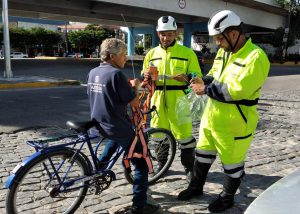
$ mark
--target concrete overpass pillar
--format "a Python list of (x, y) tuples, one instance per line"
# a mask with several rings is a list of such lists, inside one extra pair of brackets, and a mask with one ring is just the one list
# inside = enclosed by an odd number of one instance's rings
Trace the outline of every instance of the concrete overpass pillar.
[(192, 24), (190, 23), (185, 23), (184, 26), (184, 34), (183, 45), (190, 48), (191, 46), (192, 29)]
[(135, 51), (135, 44), (133, 31), (133, 27), (129, 27), (128, 30), (128, 45), (127, 43), (128, 55), (130, 56), (134, 55)]

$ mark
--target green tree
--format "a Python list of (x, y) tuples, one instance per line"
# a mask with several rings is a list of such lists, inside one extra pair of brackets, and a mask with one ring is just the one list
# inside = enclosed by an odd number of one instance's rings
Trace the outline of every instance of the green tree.
[[(53, 46), (57, 45), (62, 39), (60, 34), (56, 32), (39, 27), (37, 28), (26, 29), (22, 28), (13, 27), (9, 29), (10, 37), (10, 44), (12, 48), (28, 53), (30, 48), (35, 47), (33, 48), (39, 47), (41, 48), (43, 55), (44, 53), (44, 49), (46, 48), (52, 51), (53, 50)], [(0, 30), (0, 35), (1, 33), (0, 39), (3, 40), (3, 27), (1, 27)]]
[(290, 5), (291, 5), (291, 8), (294, 12), (294, 10), (298, 10), (299, 9), (300, 1), (298, 0), (276, 0), (277, 3), (282, 7), (286, 7)]
[(54, 46), (61, 42), (62, 40), (61, 34), (58, 33), (50, 30), (44, 29), (46, 28), (36, 27), (38, 28), (33, 28), (32, 27), (31, 32), (34, 38), (34, 44), (42, 49), (42, 54), (44, 54), (45, 47), (47, 49), (52, 49), (53, 47)]
[(103, 28), (102, 28), (97, 25), (88, 25), (84, 30), (80, 31), (73, 31), (69, 33), (68, 34), (68, 38), (73, 48), (78, 49), (78, 51), (92, 52), (92, 51), (96, 49), (97, 46), (101, 45), (102, 41), (107, 38), (113, 37), (114, 36), (114, 32), (110, 30)]
[(276, 0), (278, 4), (285, 8), (289, 10), (289, 26), (288, 45), (289, 46), (294, 44), (294, 40), (300, 38), (300, 1), (298, 0)]
[(94, 24), (90, 24), (86, 26), (85, 29), (85, 30), (89, 30), (96, 31), (102, 28), (98, 25)]
[[(276, 0), (278, 4), (287, 9), (288, 9), (288, 21), (287, 26), (288, 30), (288, 34), (286, 35), (287, 32), (283, 32), (282, 38), (286, 39), (287, 37), (287, 41), (283, 41), (282, 47), (278, 48), (279, 51), (276, 51), (279, 53), (280, 57), (280, 61), (282, 62), (287, 59), (288, 55), (287, 54), (287, 49), (288, 47), (293, 45), (295, 40), (300, 38), (300, 1), (298, 0)], [(278, 35), (282, 34), (281, 33), (280, 30), (279, 28)]]
[(68, 33), (68, 39), (72, 46), (72, 48), (80, 49), (79, 50), (79, 51), (83, 48), (87, 48), (90, 44), (90, 39), (92, 36), (90, 32), (85, 30), (83, 31), (72, 31)]
[[(32, 41), (32, 37), (29, 30), (23, 29), (24, 28), (19, 28), (11, 27), (13, 28), (9, 28), (10, 40), (10, 46), (21, 51), (25, 51), (27, 54), (28, 48), (29, 47), (30, 47)], [(2, 42), (3, 38), (3, 27), (1, 24), (0, 31), (0, 39)]]
[(10, 28), (10, 39), (11, 47), (26, 52), (27, 54), (29, 49), (35, 42), (35, 38), (31, 31), (32, 30), (21, 28)]

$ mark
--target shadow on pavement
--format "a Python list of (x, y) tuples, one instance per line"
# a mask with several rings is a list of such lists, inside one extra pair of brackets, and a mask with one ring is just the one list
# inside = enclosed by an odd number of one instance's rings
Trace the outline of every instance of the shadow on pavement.
[[(211, 190), (211, 185), (216, 186), (215, 184), (220, 187), (222, 186), (223, 182), (224, 173), (218, 172), (209, 172), (204, 189), (204, 195), (195, 197), (190, 200), (186, 201), (177, 201), (177, 194), (169, 194), (153, 190), (149, 191), (149, 193), (156, 196), (156, 202), (162, 206), (164, 210), (169, 210), (176, 209), (176, 213), (180, 213), (180, 207), (185, 206), (183, 213), (187, 213), (187, 209), (191, 208), (191, 210), (196, 208), (199, 211), (193, 210), (197, 212), (194, 213), (208, 213), (206, 209), (209, 204), (215, 199), (221, 190), (221, 188), (219, 191), (215, 189)], [(223, 212), (227, 214), (236, 213), (243, 213), (256, 197), (260, 194), (270, 186), (282, 177), (276, 176), (267, 176), (259, 174), (246, 174), (244, 177), (241, 185), (235, 197), (235, 204), (233, 208)], [(171, 189), (172, 187), (176, 181), (176, 179), (168, 179), (168, 185)], [(174, 191), (179, 192), (183, 190), (188, 184), (180, 186), (180, 190), (175, 190), (179, 187), (175, 187)], [(185, 174), (182, 172), (177, 172), (177, 174)], [(168, 173), (174, 174), (174, 171)], [(170, 213), (168, 212), (162, 212), (165, 213)]]

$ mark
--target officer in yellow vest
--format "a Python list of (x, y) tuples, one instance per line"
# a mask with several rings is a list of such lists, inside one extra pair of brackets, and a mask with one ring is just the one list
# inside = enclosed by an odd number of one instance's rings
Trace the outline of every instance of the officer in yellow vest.
[(199, 140), (196, 147), (196, 158), (194, 164), (192, 179), (187, 189), (179, 193), (178, 200), (187, 200), (195, 196), (199, 196), (203, 194), (203, 187), (209, 170), (217, 155), (218, 154), (224, 168), (225, 178), (222, 191), (217, 199), (209, 205), (208, 210), (211, 212), (221, 212), (233, 206), (234, 202), (234, 196), (241, 183), (241, 179), (244, 174), (244, 161), (258, 122), (257, 103), (261, 93), (261, 89), (268, 75), (270, 64), (268, 59), (264, 51), (252, 43), (250, 38), (246, 38), (242, 30), (242, 23), (239, 17), (233, 12), (228, 10), (223, 10), (212, 16), (208, 23), (209, 35), (213, 36), (214, 41), (220, 48), (214, 60), (213, 66), (207, 76), (197, 79), (191, 81), (192, 90), (199, 95), (206, 94), (208, 98), (207, 106), (202, 117), (199, 133)]
[[(163, 16), (158, 19), (157, 28), (157, 34), (160, 40), (160, 45), (150, 50), (145, 57), (143, 64), (143, 69), (142, 74), (146, 79), (150, 77), (149, 65), (157, 67), (159, 79), (156, 82), (156, 89), (151, 101), (151, 105), (155, 105), (157, 107), (158, 115), (153, 113), (151, 121), (151, 127), (165, 128), (172, 131), (173, 134), (179, 143), (181, 150), (181, 161), (188, 176), (192, 170), (194, 159), (194, 152), (196, 144), (196, 140), (192, 135), (192, 123), (182, 123), (176, 115), (175, 106), (178, 98), (185, 96), (187, 86), (192, 75), (202, 77), (201, 71), (197, 57), (193, 50), (181, 45), (176, 42), (176, 35), (177, 25), (175, 19), (170, 16)], [(162, 168), (165, 163), (166, 159), (163, 158), (159, 160)]]

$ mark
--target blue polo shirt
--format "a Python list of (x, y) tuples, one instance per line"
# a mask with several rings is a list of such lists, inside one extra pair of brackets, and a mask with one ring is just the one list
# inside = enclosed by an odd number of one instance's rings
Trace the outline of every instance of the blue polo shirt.
[(91, 114), (91, 118), (97, 120), (110, 139), (117, 140), (129, 140), (133, 138), (134, 133), (131, 122), (127, 114), (127, 104), (134, 99), (136, 95), (133, 88), (129, 85), (127, 80), (123, 73), (118, 69), (107, 63), (104, 63), (99, 66), (91, 70), (88, 76), (87, 87), (87, 91), (89, 98)]

